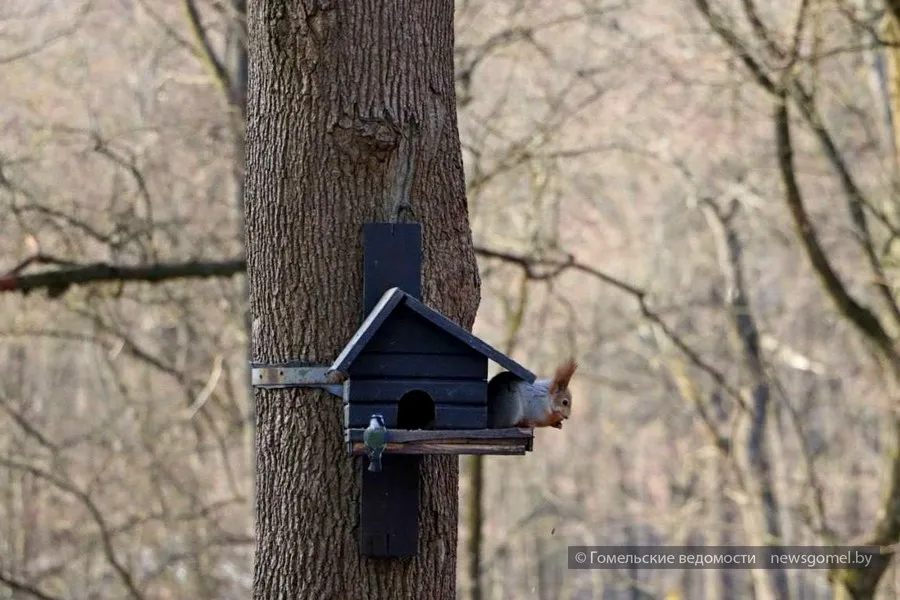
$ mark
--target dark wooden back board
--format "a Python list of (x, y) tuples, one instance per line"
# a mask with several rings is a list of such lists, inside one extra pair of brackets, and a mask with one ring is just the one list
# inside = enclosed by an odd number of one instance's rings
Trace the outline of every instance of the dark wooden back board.
[(422, 248), (421, 225), (417, 223), (367, 223), (364, 227), (364, 289), (363, 318), (373, 309), (386, 291), (396, 286), (417, 300), (422, 300), (421, 270), (422, 262)]
[[(361, 485), (359, 541), (361, 554), (372, 557), (403, 557), (418, 554), (420, 456), (384, 455), (382, 459), (382, 473), (367, 472), (368, 458), (361, 459)], [(420, 223), (369, 223), (364, 226), (364, 287), (363, 318), (371, 311), (389, 288), (397, 287), (417, 299), (421, 299), (422, 234)]]

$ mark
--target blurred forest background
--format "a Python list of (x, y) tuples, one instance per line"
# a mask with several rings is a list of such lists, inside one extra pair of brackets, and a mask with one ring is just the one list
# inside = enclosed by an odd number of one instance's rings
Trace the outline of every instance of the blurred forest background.
[[(566, 546), (578, 544), (753, 544), (896, 543), (900, 537), (900, 418), (895, 411), (900, 380), (898, 284), (900, 216), (900, 7), (892, 0), (457, 0), (457, 94), (472, 224), (481, 267), (483, 295), (475, 332), (537, 371), (548, 374), (563, 356), (577, 356), (574, 414), (563, 430), (537, 431), (534, 452), (524, 457), (461, 458), (459, 592), (461, 598), (619, 599), (827, 598), (854, 574), (817, 571), (567, 571)], [(246, 67), (241, 0), (3, 0), (0, 4), (0, 291), (0, 463), (0, 599), (234, 599), (250, 597), (253, 571), (253, 411), (248, 394), (241, 218), (242, 137)], [(891, 565), (881, 579), (877, 598), (900, 598), (900, 571)]]

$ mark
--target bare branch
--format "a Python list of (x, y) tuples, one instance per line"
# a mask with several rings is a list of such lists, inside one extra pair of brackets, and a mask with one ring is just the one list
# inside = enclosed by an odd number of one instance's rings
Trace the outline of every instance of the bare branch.
[[(530, 279), (543, 280), (555, 277), (570, 268), (584, 272), (637, 298), (643, 298), (646, 292), (614, 277), (576, 261), (571, 254), (560, 260), (524, 256), (482, 247), (475, 247), (476, 254), (487, 258), (501, 259), (505, 262), (515, 264), (524, 270)], [(550, 268), (549, 274), (538, 272), (536, 268)]]
[(849, 167), (824, 123), (812, 97), (798, 82), (794, 81), (790, 88), (792, 97), (823, 148), (829, 161), (837, 173), (846, 197), (848, 209), (860, 244), (863, 249), (873, 273), (874, 284), (877, 290), (896, 325), (900, 326), (900, 309), (890, 289), (886, 275), (874, 244), (868, 224), (865, 208), (869, 205), (851, 173)]
[(178, 33), (155, 9), (148, 0), (136, 0), (155, 23), (162, 28), (169, 37), (176, 43), (199, 59), (204, 59), (203, 50), (199, 49), (187, 39)]
[(55, 596), (51, 596), (43, 592), (37, 588), (16, 580), (6, 575), (0, 570), (0, 583), (10, 588), (13, 592), (17, 592), (39, 600), (61, 600), (61, 598)]
[[(886, 275), (872, 239), (865, 210), (868, 205), (850, 170), (818, 111), (812, 96), (796, 78), (776, 86), (773, 79), (766, 75), (763, 66), (752, 57), (736, 33), (723, 22), (722, 18), (712, 12), (707, 0), (695, 0), (696, 4), (710, 25), (719, 36), (745, 64), (761, 87), (782, 98), (781, 88), (787, 90), (825, 151), (826, 156), (836, 171), (847, 198), (848, 210), (873, 274), (874, 285), (895, 323), (900, 327), (900, 309), (889, 288)], [(777, 56), (784, 58), (784, 53), (775, 46), (758, 16), (753, 0), (741, 0), (755, 33)], [(798, 52), (807, 2), (803, 1), (800, 8), (795, 26), (791, 62), (795, 60)]]
[(541, 258), (534, 258), (477, 247), (475, 251), (477, 255), (498, 259), (514, 264), (527, 271), (538, 266), (558, 269), (554, 276), (559, 275), (570, 269), (589, 275), (630, 295), (637, 301), (642, 315), (657, 326), (667, 339), (695, 365), (710, 376), (716, 383), (739, 403), (742, 407), (746, 408), (745, 402), (739, 392), (729, 384), (727, 379), (721, 372), (706, 361), (663, 321), (659, 314), (651, 309), (646, 300), (647, 292), (590, 266), (577, 261), (570, 256), (563, 260), (557, 260)]
[(734, 31), (725, 24), (721, 16), (712, 12), (708, 0), (694, 0), (695, 4), (709, 25), (730, 48), (750, 72), (759, 85), (772, 94), (777, 94), (777, 87), (774, 81), (767, 75), (766, 70), (752, 55)]
[(802, 193), (796, 178), (787, 102), (784, 100), (776, 105), (774, 115), (778, 162), (785, 190), (785, 199), (794, 222), (795, 228), (809, 259), (824, 288), (842, 314), (868, 338), (874, 342), (884, 355), (890, 359), (896, 370), (897, 356), (890, 337), (875, 314), (851, 296), (835, 271), (820, 244), (803, 202)]
[(32, 265), (41, 264), (61, 266), (72, 266), (76, 264), (72, 262), (61, 259), (42, 253), (37, 253), (25, 259), (10, 270), (6, 275), (9, 276), (18, 275), (27, 268)]
[(802, 35), (806, 21), (806, 15), (810, 2), (809, 0), (801, 0), (796, 19), (790, 48), (787, 67), (790, 69), (796, 64), (800, 54), (801, 41)]
[(100, 509), (90, 495), (79, 489), (71, 482), (51, 473), (32, 465), (0, 458), (0, 465), (7, 468), (28, 473), (50, 484), (78, 500), (88, 511), (99, 529), (100, 537), (106, 559), (128, 591), (131, 598), (135, 600), (143, 600), (144, 596), (139, 590), (132, 574), (124, 566), (119, 558), (114, 546), (110, 529)]
[(245, 272), (246, 263), (242, 258), (223, 261), (203, 262), (166, 263), (130, 266), (96, 263), (25, 275), (13, 273), (0, 277), (0, 292), (20, 292), (24, 294), (37, 289), (46, 289), (50, 297), (58, 297), (65, 293), (71, 286), (115, 282), (134, 282), (159, 283), (170, 280), (222, 277), (228, 277)]
[[(895, 440), (900, 440), (900, 417), (894, 416), (893, 428), (895, 446), (888, 457), (888, 482), (886, 491), (879, 510), (879, 516), (872, 533), (866, 540), (866, 544), (886, 548), (895, 548), (900, 537), (900, 511), (896, 510), (900, 502), (900, 444)], [(850, 591), (853, 597), (874, 597), (878, 584), (891, 562), (894, 553), (887, 553), (874, 555), (869, 567), (852, 567), (836, 568), (829, 573), (829, 579), (840, 583)]]
[(72, 17), (70, 17), (71, 21), (67, 26), (47, 36), (39, 42), (7, 55), (0, 55), (0, 65), (11, 63), (16, 61), (39, 53), (52, 46), (75, 33), (82, 23), (84, 17), (87, 13), (90, 7), (90, 2), (85, 2), (78, 9)]
[(41, 445), (51, 451), (55, 451), (59, 449), (58, 445), (52, 441), (35, 427), (23, 413), (13, 408), (11, 401), (4, 397), (0, 397), (0, 406), (10, 417), (26, 434), (34, 439)]
[(808, 486), (812, 497), (811, 502), (814, 522), (813, 529), (825, 543), (831, 544), (836, 543), (836, 537), (833, 529), (829, 524), (824, 497), (824, 487), (818, 473), (806, 434), (806, 425), (796, 409), (791, 402), (779, 378), (773, 374), (771, 379), (775, 388), (781, 397), (781, 403), (787, 410), (791, 424), (796, 433)]
[(214, 77), (215, 82), (225, 96), (229, 105), (234, 105), (235, 101), (229, 73), (222, 61), (217, 55), (211, 44), (206, 30), (202, 23), (200, 15), (195, 0), (183, 0), (183, 6), (193, 33), (202, 50), (202, 54)]
[(691, 405), (699, 416), (713, 443), (714, 447), (726, 457), (730, 455), (732, 443), (729, 435), (722, 432), (720, 426), (708, 409), (703, 400), (695, 382), (687, 373), (686, 366), (683, 361), (671, 359), (664, 362), (666, 369), (681, 397)]
[(768, 28), (763, 24), (754, 0), (740, 0), (746, 17), (749, 22), (754, 33), (764, 44), (765, 48), (777, 59), (783, 60), (785, 56), (784, 50), (780, 48), (773, 38), (769, 34)]

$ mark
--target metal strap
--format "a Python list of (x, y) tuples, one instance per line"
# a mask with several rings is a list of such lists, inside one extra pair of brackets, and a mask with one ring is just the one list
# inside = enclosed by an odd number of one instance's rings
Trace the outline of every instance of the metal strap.
[(252, 363), (251, 381), (253, 387), (273, 389), (280, 389), (294, 387), (315, 387), (323, 389), (336, 396), (343, 397), (343, 384), (335, 383), (329, 366), (311, 365), (296, 361), (285, 363), (272, 365), (268, 364)]

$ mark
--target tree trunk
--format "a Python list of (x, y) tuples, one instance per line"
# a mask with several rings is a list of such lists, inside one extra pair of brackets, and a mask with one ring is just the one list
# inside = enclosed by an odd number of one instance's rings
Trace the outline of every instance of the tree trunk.
[[(884, 51), (884, 58), (887, 83), (887, 102), (888, 106), (886, 118), (892, 134), (893, 150), (895, 161), (900, 161), (900, 122), (898, 122), (898, 109), (900, 109), (900, 49), (894, 46), (900, 38), (900, 3), (895, 0), (886, 0), (885, 5), (886, 10), (882, 19), (880, 31), (882, 42), (885, 46)], [(897, 208), (894, 202), (887, 201), (885, 208), (890, 211), (888, 215), (896, 220), (897, 214)], [(900, 164), (895, 164), (895, 168), (900, 168)], [(878, 74), (882, 76), (883, 72), (879, 70)]]
[[(467, 517), (468, 525), (467, 553), (469, 589), (469, 600), (484, 600), (482, 564), (484, 508), (484, 458), (481, 454), (469, 457), (468, 465), (469, 491)], [(524, 270), (520, 276), (515, 297), (509, 299), (505, 319), (505, 341), (501, 351), (508, 356), (513, 356), (517, 347), (526, 309), (529, 301), (529, 293), (530, 278)]]
[[(717, 452), (710, 459), (706, 476), (708, 506), (707, 517), (710, 521), (704, 534), (704, 541), (707, 546), (722, 546), (726, 547), (735, 545), (735, 538), (730, 525), (738, 520), (733, 502), (727, 494), (732, 481), (728, 458)], [(729, 569), (705, 569), (703, 573), (704, 585), (704, 599), (711, 600), (739, 597), (739, 589), (738, 580), (743, 573)], [(728, 426), (730, 412), (726, 409), (722, 393), (718, 391), (710, 395), (710, 409), (717, 423), (723, 427)]]
[(468, 569), (469, 600), (483, 600), (482, 575), (482, 548), (483, 534), (484, 472), (483, 456), (475, 455), (467, 459), (468, 469), (469, 489), (467, 513), (468, 537), (466, 546)]
[[(755, 315), (750, 305), (750, 296), (743, 273), (743, 248), (733, 223), (738, 205), (733, 202), (726, 212), (710, 200), (704, 207), (708, 222), (716, 238), (721, 269), (725, 282), (725, 298), (733, 342), (749, 377), (749, 384), (743, 392), (748, 409), (742, 415), (735, 433), (735, 459), (744, 480), (745, 500), (738, 505), (745, 533), (752, 546), (784, 545), (781, 523), (781, 512), (773, 479), (770, 420), (773, 411), (770, 383), (765, 370), (759, 341), (760, 337)], [(789, 584), (786, 569), (774, 568), (751, 570), (755, 594), (760, 600), (784, 600), (790, 598)]]
[[(294, 0), (258, 0), (249, 5), (250, 52), (246, 180), (246, 221), (253, 360), (270, 363), (296, 359), (329, 365), (361, 322), (362, 262), (362, 224), (387, 220), (409, 189), (412, 215), (423, 224), (423, 300), (469, 329), (478, 307), (480, 284), (469, 226), (455, 108), (453, 58), (453, 2), (449, 0), (387, 0), (335, 3)], [(253, 598), (376, 599), (380, 598), (455, 599), (458, 465), (457, 457), (426, 457), (422, 460), (419, 554), (411, 559), (371, 560), (359, 555), (357, 528), (361, 460), (345, 455), (341, 401), (320, 391), (294, 388), (283, 390), (257, 390), (257, 541)]]

